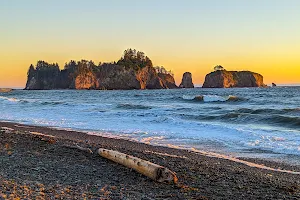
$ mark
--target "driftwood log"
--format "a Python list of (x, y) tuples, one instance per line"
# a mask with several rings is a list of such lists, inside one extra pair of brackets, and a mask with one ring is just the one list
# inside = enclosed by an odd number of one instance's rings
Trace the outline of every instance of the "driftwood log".
[(142, 174), (158, 182), (173, 183), (177, 183), (178, 179), (175, 173), (168, 169), (164, 167), (139, 158), (135, 157), (116, 151), (101, 148), (98, 150), (98, 154), (103, 157), (115, 162), (123, 165), (129, 168), (133, 169)]

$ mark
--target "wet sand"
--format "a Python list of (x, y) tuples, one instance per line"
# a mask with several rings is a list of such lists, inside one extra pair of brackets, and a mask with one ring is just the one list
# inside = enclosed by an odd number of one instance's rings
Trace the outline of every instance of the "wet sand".
[[(12, 199), (16, 198), (25, 199), (134, 199), (300, 199), (300, 175), (248, 166), (244, 163), (234, 162), (230, 160), (202, 155), (201, 153), (150, 145), (123, 140), (90, 135), (81, 132), (61, 130), (51, 128), (30, 126), (4, 122), (0, 122), (0, 157), (0, 199)], [(95, 152), (99, 147), (116, 150), (144, 159), (169, 168), (177, 174), (180, 182), (176, 185), (157, 183), (134, 171), (105, 159), (97, 155), (66, 147), (75, 144), (89, 148)], [(300, 172), (300, 167), (269, 161), (241, 158), (241, 160), (247, 160), (253, 163), (263, 164), (268, 167), (278, 168), (296, 172)], [(54, 136), (49, 137), (41, 134)]]

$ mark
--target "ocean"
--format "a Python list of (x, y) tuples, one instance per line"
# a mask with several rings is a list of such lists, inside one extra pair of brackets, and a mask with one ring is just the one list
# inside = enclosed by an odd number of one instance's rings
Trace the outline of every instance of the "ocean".
[(14, 90), (13, 92), (0, 94), (0, 120), (25, 124), (60, 128), (84, 131), (90, 134), (126, 139), (149, 144), (219, 153), (230, 156), (268, 159), (296, 164), (300, 164), (300, 87), (275, 87), (273, 88), (241, 88), (219, 89), (205, 89), (201, 88), (189, 89), (159, 90), (104, 91), (88, 90), (60, 90), (36, 91)]

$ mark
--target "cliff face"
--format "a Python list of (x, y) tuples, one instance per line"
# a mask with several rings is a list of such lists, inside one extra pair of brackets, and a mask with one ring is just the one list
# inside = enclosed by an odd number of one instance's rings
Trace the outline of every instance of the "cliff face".
[(60, 72), (59, 68), (57, 64), (53, 64), (49, 65), (49, 64), (43, 61), (38, 61), (36, 68), (35, 69), (33, 65), (30, 66), (28, 73), (28, 77), (25, 90), (26, 89), (46, 89), (44, 90), (51, 89), (56, 89), (58, 81), (59, 81)]
[(181, 88), (194, 88), (194, 85), (192, 81), (192, 74), (189, 72), (185, 72), (183, 75), (181, 84), (178, 86)]
[(41, 71), (36, 69), (29, 70), (27, 83), (25, 89), (29, 90), (46, 89), (90, 89), (113, 90), (118, 89), (122, 90), (139, 89), (163, 89), (176, 88), (174, 77), (168, 74), (163, 74), (157, 73), (153, 67), (146, 67), (139, 69), (127, 68), (124, 66), (113, 64), (104, 64), (98, 67), (89, 67), (81, 69), (77, 68), (67, 69), (58, 72), (54, 77), (50, 75), (48, 76), (41, 76)]
[(169, 74), (159, 73), (158, 74), (159, 78), (163, 81), (162, 82), (166, 88), (170, 89), (174, 89), (178, 88), (175, 82), (175, 80), (173, 76)]
[(99, 88), (99, 84), (97, 80), (96, 75), (91, 72), (88, 72), (84, 74), (79, 74), (75, 79), (75, 89), (95, 89)]
[(263, 82), (263, 76), (257, 73), (252, 72), (248, 71), (233, 71), (219, 70), (206, 75), (204, 85), (203, 83), (203, 88), (222, 88), (243, 87), (266, 87), (266, 86)]
[(100, 86), (96, 89), (109, 90), (119, 89), (123, 90), (136, 89), (141, 89), (140, 84), (135, 77), (135, 71), (132, 69), (128, 69), (128, 71), (125, 67), (117, 65), (109, 64), (105, 64), (99, 68), (99, 72), (97, 74), (97, 80)]

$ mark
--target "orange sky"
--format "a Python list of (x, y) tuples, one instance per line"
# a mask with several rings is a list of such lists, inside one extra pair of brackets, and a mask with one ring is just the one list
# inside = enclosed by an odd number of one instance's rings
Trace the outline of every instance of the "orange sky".
[[(204, 55), (194, 56), (182, 55), (182, 57), (173, 54), (167, 55), (168, 52), (158, 52), (154, 50), (152, 51), (147, 51), (147, 55), (149, 55), (155, 65), (163, 65), (168, 69), (172, 69), (175, 73), (176, 84), (180, 84), (182, 74), (186, 71), (192, 72), (193, 76), (193, 80), (195, 84), (203, 84), (204, 79), (206, 74), (212, 71), (215, 65), (220, 64), (228, 70), (249, 70), (261, 73), (264, 77), (265, 83), (269, 84), (273, 82), (280, 84), (294, 84), (300, 82), (300, 59), (299, 59), (292, 55), (284, 55), (287, 57), (283, 57), (269, 55), (255, 56), (248, 56), (248, 57), (239, 55), (223, 56), (202, 56)], [(72, 56), (73, 55), (57, 52), (58, 53), (46, 52), (38, 53), (34, 52), (30, 54), (19, 52), (19, 54), (14, 54), (13, 52), (6, 54), (1, 54), (0, 61), (0, 87), (24, 87), (26, 82), (26, 75), (28, 67), (31, 63), (35, 64), (38, 59), (43, 59), (49, 62), (58, 62), (62, 68), (63, 64), (71, 59), (75, 59), (78, 60), (82, 58), (91, 59), (97, 63), (100, 61), (111, 61), (116, 60), (122, 55), (122, 50), (118, 49), (118, 51), (114, 50), (103, 52), (100, 51), (98, 54), (104, 56), (98, 58), (94, 52), (89, 53), (84, 57), (79, 56), (80, 52), (77, 52), (78, 55)]]
[(209, 1), (173, 1), (169, 0), (161, 1), (156, 0), (146, 1), (127, 0), (125, 4), (122, 0), (109, 1), (93, 0), (81, 1), (73, 0), (72, 2), (55, 0), (49, 1), (25, 1), (18, 0), (2, 2), (0, 8), (0, 22), (1, 26), (0, 39), (0, 87), (17, 87), (21, 88), (25, 87), (27, 70), (30, 64), (34, 64), (39, 60), (44, 60), (48, 62), (58, 62), (61, 67), (71, 59), (76, 60), (85, 59), (97, 62), (117, 61), (125, 49), (132, 48), (145, 52), (151, 59), (155, 65), (163, 66), (174, 71), (177, 84), (180, 84), (182, 74), (187, 71), (192, 72), (194, 84), (202, 84), (206, 74), (212, 71), (215, 65), (222, 65), (228, 70), (248, 70), (263, 74), (266, 85), (274, 82), (278, 84), (300, 84), (300, 0), (228, 1), (215, 0)]

